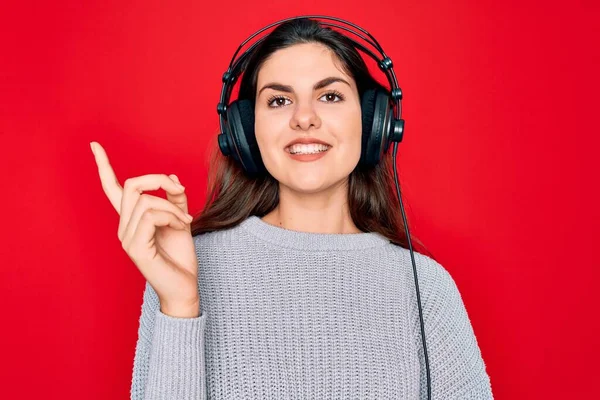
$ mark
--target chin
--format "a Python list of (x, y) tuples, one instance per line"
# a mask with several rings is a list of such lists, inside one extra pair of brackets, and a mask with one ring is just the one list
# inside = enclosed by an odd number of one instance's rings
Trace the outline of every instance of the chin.
[[(278, 162), (267, 162), (266, 167), (270, 174), (283, 186), (294, 192), (310, 194), (326, 190), (341, 183), (352, 172), (353, 168), (351, 163), (336, 160), (332, 158), (332, 162), (325, 163), (321, 160), (314, 162), (300, 162), (285, 160), (278, 160)], [(338, 165), (338, 168), (332, 168), (331, 165)], [(334, 172), (336, 176), (331, 176)]]
[(305, 194), (317, 193), (326, 189), (330, 186), (323, 176), (305, 176), (299, 179), (296, 177), (287, 177), (287, 179), (279, 180), (280, 184), (288, 188), (289, 190), (300, 193), (307, 193)]
[(323, 181), (322, 177), (318, 179), (309, 179), (295, 180), (292, 182), (288, 182), (287, 186), (293, 190), (298, 192), (307, 193), (315, 193), (324, 190), (329, 186)]

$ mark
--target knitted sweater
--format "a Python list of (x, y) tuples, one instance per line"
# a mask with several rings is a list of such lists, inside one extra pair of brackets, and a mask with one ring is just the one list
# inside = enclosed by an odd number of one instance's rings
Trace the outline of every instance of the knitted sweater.
[[(193, 236), (199, 267), (200, 316), (196, 318), (177, 318), (162, 314), (156, 291), (146, 282), (133, 365), (131, 399), (165, 399), (190, 400), (295, 399), (426, 399), (427, 384), (410, 251), (389, 242), (385, 237), (375, 232), (344, 234), (314, 233), (294, 231), (269, 224), (252, 215), (234, 228)], [(432, 382), (432, 399), (492, 399), (490, 379), (461, 296), (453, 279), (441, 265), (425, 255), (415, 252)]]

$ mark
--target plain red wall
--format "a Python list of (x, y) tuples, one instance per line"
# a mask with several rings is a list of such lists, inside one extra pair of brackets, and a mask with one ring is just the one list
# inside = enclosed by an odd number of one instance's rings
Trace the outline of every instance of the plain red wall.
[(118, 217), (102, 191), (89, 144), (93, 139), (105, 146), (120, 179), (150, 173), (177, 173), (186, 187), (194, 214), (205, 201), (206, 150), (215, 143), (218, 121), (216, 111), (222, 76), (235, 49), (250, 33), (278, 19), (308, 13), (338, 16), (359, 24), (375, 36), (392, 59), (404, 94), (405, 139), (398, 152), (401, 182), (413, 230), (454, 277), (465, 301), (497, 399), (564, 399), (597, 397), (599, 390), (592, 384), (598, 372), (598, 257), (598, 132), (598, 7), (594, 1), (556, 2), (397, 1), (346, 2), (328, 1), (238, 3), (207, 7), (197, 2), (52, 2), (3, 6), (0, 15), (0, 121), (3, 222), (0, 287), (2, 297), (0, 398), (38, 399), (128, 399), (144, 279), (121, 248), (117, 236)]

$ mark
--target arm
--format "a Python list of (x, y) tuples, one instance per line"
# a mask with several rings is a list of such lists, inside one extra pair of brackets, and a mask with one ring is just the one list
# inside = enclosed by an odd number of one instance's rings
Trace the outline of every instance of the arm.
[[(455, 282), (449, 273), (440, 264), (428, 258), (426, 268), (418, 269), (419, 283), (423, 282), (423, 287), (420, 286), (425, 325), (425, 333), (430, 367), (432, 399), (488, 400), (493, 399), (490, 380), (472, 327), (463, 301)], [(426, 399), (427, 385), (425, 363), (421, 340), (420, 325), (418, 321), (418, 310), (415, 306), (417, 324), (415, 329), (422, 367), (421, 374), (422, 399)]]
[(160, 302), (156, 293), (150, 284), (146, 282), (138, 332), (138, 338), (134, 357), (132, 383), (130, 392), (132, 400), (147, 400), (170, 399), (175, 398), (185, 400), (206, 400), (204, 349), (204, 334), (207, 317), (205, 313), (195, 318), (176, 318), (162, 313), (160, 309)]

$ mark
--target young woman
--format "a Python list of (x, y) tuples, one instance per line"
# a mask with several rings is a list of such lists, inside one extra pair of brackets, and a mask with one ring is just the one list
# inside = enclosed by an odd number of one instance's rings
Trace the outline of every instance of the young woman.
[[(206, 206), (194, 220), (188, 215), (186, 193), (175, 175), (147, 175), (128, 179), (121, 188), (100, 144), (92, 143), (104, 190), (120, 216), (118, 235), (125, 249), (146, 279), (131, 385), (131, 399), (425, 399), (427, 390), (418, 312), (410, 256), (392, 180), (389, 153), (374, 167), (365, 168), (359, 163), (362, 144), (361, 96), (367, 89), (383, 88), (370, 74), (360, 54), (343, 35), (310, 19), (296, 19), (276, 27), (248, 61), (237, 98), (253, 100), (254, 133), (264, 170), (259, 176), (248, 176), (238, 162), (215, 151)], [(491, 385), (469, 318), (454, 280), (434, 258), (415, 252), (431, 376), (432, 399), (492, 399)], [(167, 192), (167, 200), (142, 193), (160, 188)]]

